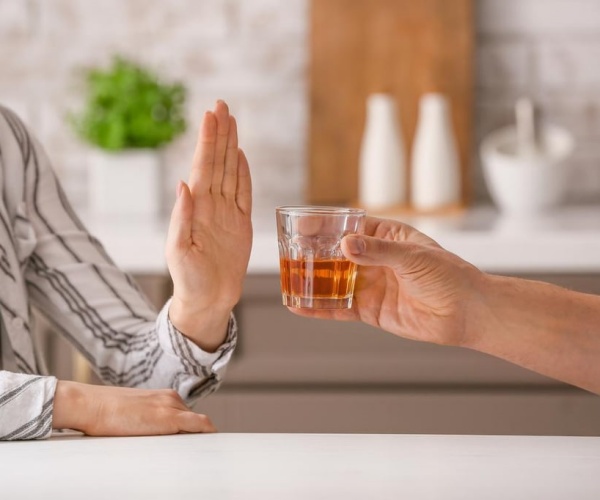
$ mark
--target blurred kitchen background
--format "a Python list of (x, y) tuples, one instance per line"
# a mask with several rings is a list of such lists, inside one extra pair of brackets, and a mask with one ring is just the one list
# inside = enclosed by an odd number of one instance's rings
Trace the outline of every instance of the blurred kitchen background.
[[(164, 150), (163, 212), (172, 205), (177, 179), (186, 179), (200, 116), (219, 98), (225, 99), (238, 119), (240, 140), (251, 163), (258, 228), (267, 228), (273, 221), (260, 219), (277, 205), (306, 202), (310, 184), (311, 64), (311, 5), (321, 0), (103, 0), (0, 0), (0, 101), (20, 114), (43, 142), (74, 206), (83, 213), (87, 212), (89, 147), (76, 137), (64, 117), (82, 105), (81, 73), (83, 68), (107, 65), (115, 53), (128, 56), (159, 72), (165, 79), (183, 82), (188, 91), (186, 110), (189, 129)], [(566, 434), (597, 434), (600, 430), (600, 403), (593, 396), (476, 353), (401, 341), (362, 326), (312, 322), (291, 316), (279, 303), (277, 267), (255, 265), (237, 313), (242, 327), (240, 347), (222, 390), (197, 408), (210, 414), (222, 431), (407, 432)], [(470, 82), (456, 93), (467, 92), (465, 115), (470, 208), (491, 204), (478, 156), (478, 145), (490, 132), (514, 122), (515, 100), (526, 95), (536, 102), (544, 119), (568, 129), (577, 143), (569, 162), (570, 174), (565, 188), (567, 204), (591, 207), (581, 218), (595, 219), (594, 207), (600, 202), (600, 7), (600, 0), (461, 0), (460, 5), (472, 5), (472, 16), (467, 15), (473, 50), (465, 67), (471, 67)], [(463, 255), (490, 271), (543, 279), (586, 291), (600, 293), (600, 257), (575, 265), (574, 251), (555, 262), (537, 254), (546, 267), (531, 267), (517, 256), (504, 266), (495, 264), (485, 252), (492, 244), (501, 249), (505, 241), (479, 227), (480, 254), (466, 247)], [(158, 305), (169, 295), (169, 284), (163, 267), (149, 268), (130, 267)], [(61, 353), (65, 346), (48, 341), (56, 372), (63, 376), (90, 376)], [(544, 243), (545, 236), (511, 234), (512, 244), (524, 245), (502, 253), (508, 259)], [(600, 223), (593, 222), (581, 241), (597, 243)], [(556, 233), (547, 237), (577, 247), (577, 235)], [(455, 0), (425, 2), (450, 13)], [(448, 238), (459, 246), (474, 235), (457, 232)], [(272, 230), (259, 233), (256, 242), (276, 236)], [(348, 5), (368, 4), (370, 0), (346, 0)], [(160, 237), (152, 247), (162, 255)]]
[[(100, 4), (78, 0), (0, 0), (0, 95), (4, 103), (22, 115), (44, 143), (75, 206), (86, 204), (86, 146), (76, 139), (64, 118), (67, 111), (81, 106), (81, 68), (108, 64), (114, 53), (126, 54), (160, 71), (165, 78), (183, 81), (190, 92), (187, 107), (189, 126), (187, 133), (168, 148), (165, 189), (171, 201), (177, 179), (185, 178), (201, 112), (211, 106), (216, 98), (226, 99), (239, 120), (240, 136), (253, 168), (256, 205), (265, 207), (302, 201), (306, 186), (307, 140), (309, 117), (308, 83), (310, 21), (309, 0), (170, 0), (107, 0)], [(571, 200), (600, 200), (600, 69), (595, 62), (600, 54), (600, 3), (594, 0), (474, 0), (475, 63), (474, 70), (474, 148), (488, 132), (513, 121), (514, 100), (526, 94), (536, 100), (548, 120), (566, 127), (574, 134), (577, 144), (568, 191)], [(487, 195), (479, 168), (472, 168), (475, 201), (484, 200)]]

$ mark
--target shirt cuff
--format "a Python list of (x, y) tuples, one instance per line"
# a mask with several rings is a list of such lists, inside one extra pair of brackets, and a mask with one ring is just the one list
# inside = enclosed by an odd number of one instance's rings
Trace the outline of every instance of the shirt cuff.
[(168, 315), (171, 299), (169, 299), (160, 312), (157, 319), (157, 328), (160, 345), (164, 352), (177, 357), (181, 360), (187, 373), (199, 375), (197, 367), (202, 367), (202, 375), (207, 377), (226, 366), (237, 343), (237, 323), (232, 312), (227, 327), (227, 334), (224, 341), (215, 352), (207, 352), (189, 339), (172, 324)]
[(0, 371), (0, 406), (0, 440), (17, 440), (40, 439), (48, 438), (52, 431), (53, 405), (57, 379), (51, 376), (41, 376)]

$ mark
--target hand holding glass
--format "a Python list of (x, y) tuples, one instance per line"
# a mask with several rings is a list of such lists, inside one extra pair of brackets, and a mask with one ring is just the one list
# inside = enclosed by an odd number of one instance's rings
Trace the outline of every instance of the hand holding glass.
[(358, 234), (363, 232), (366, 212), (360, 209), (332, 207), (284, 206), (276, 209), (281, 278), (282, 304), (296, 308), (327, 309), (346, 309), (352, 307), (352, 299), (358, 266), (345, 258), (340, 247), (342, 238), (349, 234)]

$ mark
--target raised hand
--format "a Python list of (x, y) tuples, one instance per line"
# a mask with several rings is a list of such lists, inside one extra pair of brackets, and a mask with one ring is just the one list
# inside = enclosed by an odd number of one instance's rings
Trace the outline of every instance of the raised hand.
[(252, 239), (251, 210), (252, 204), (251, 181), (248, 163), (242, 150), (238, 148), (238, 141), (236, 121), (223, 101), (218, 101), (213, 112), (206, 112), (203, 118), (188, 184), (180, 182), (177, 190), (178, 196), (172, 214), (166, 248), (167, 262), (174, 286), (173, 298), (169, 312), (170, 318), (175, 327), (205, 350), (214, 351), (224, 340), (230, 311), (239, 300), (250, 254)]
[(437, 243), (413, 228), (399, 222), (368, 217), (364, 236), (347, 235), (342, 242), (342, 249), (347, 258), (357, 263), (359, 267), (352, 310), (328, 310), (290, 309), (294, 313), (304, 316), (327, 319), (348, 320), (359, 320), (406, 338), (445, 344), (459, 345), (463, 343), (469, 304), (477, 297), (476, 288), (481, 272), (455, 255), (442, 249)]

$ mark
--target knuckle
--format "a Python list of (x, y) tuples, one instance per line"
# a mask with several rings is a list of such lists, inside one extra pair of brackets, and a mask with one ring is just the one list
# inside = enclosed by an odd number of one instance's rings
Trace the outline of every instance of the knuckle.
[(181, 400), (181, 398), (178, 392), (174, 389), (166, 389), (166, 394), (167, 394), (173, 399), (177, 400)]
[(160, 396), (162, 400), (166, 403), (179, 402), (181, 401), (181, 398), (179, 394), (173, 389), (165, 389), (160, 391)]

